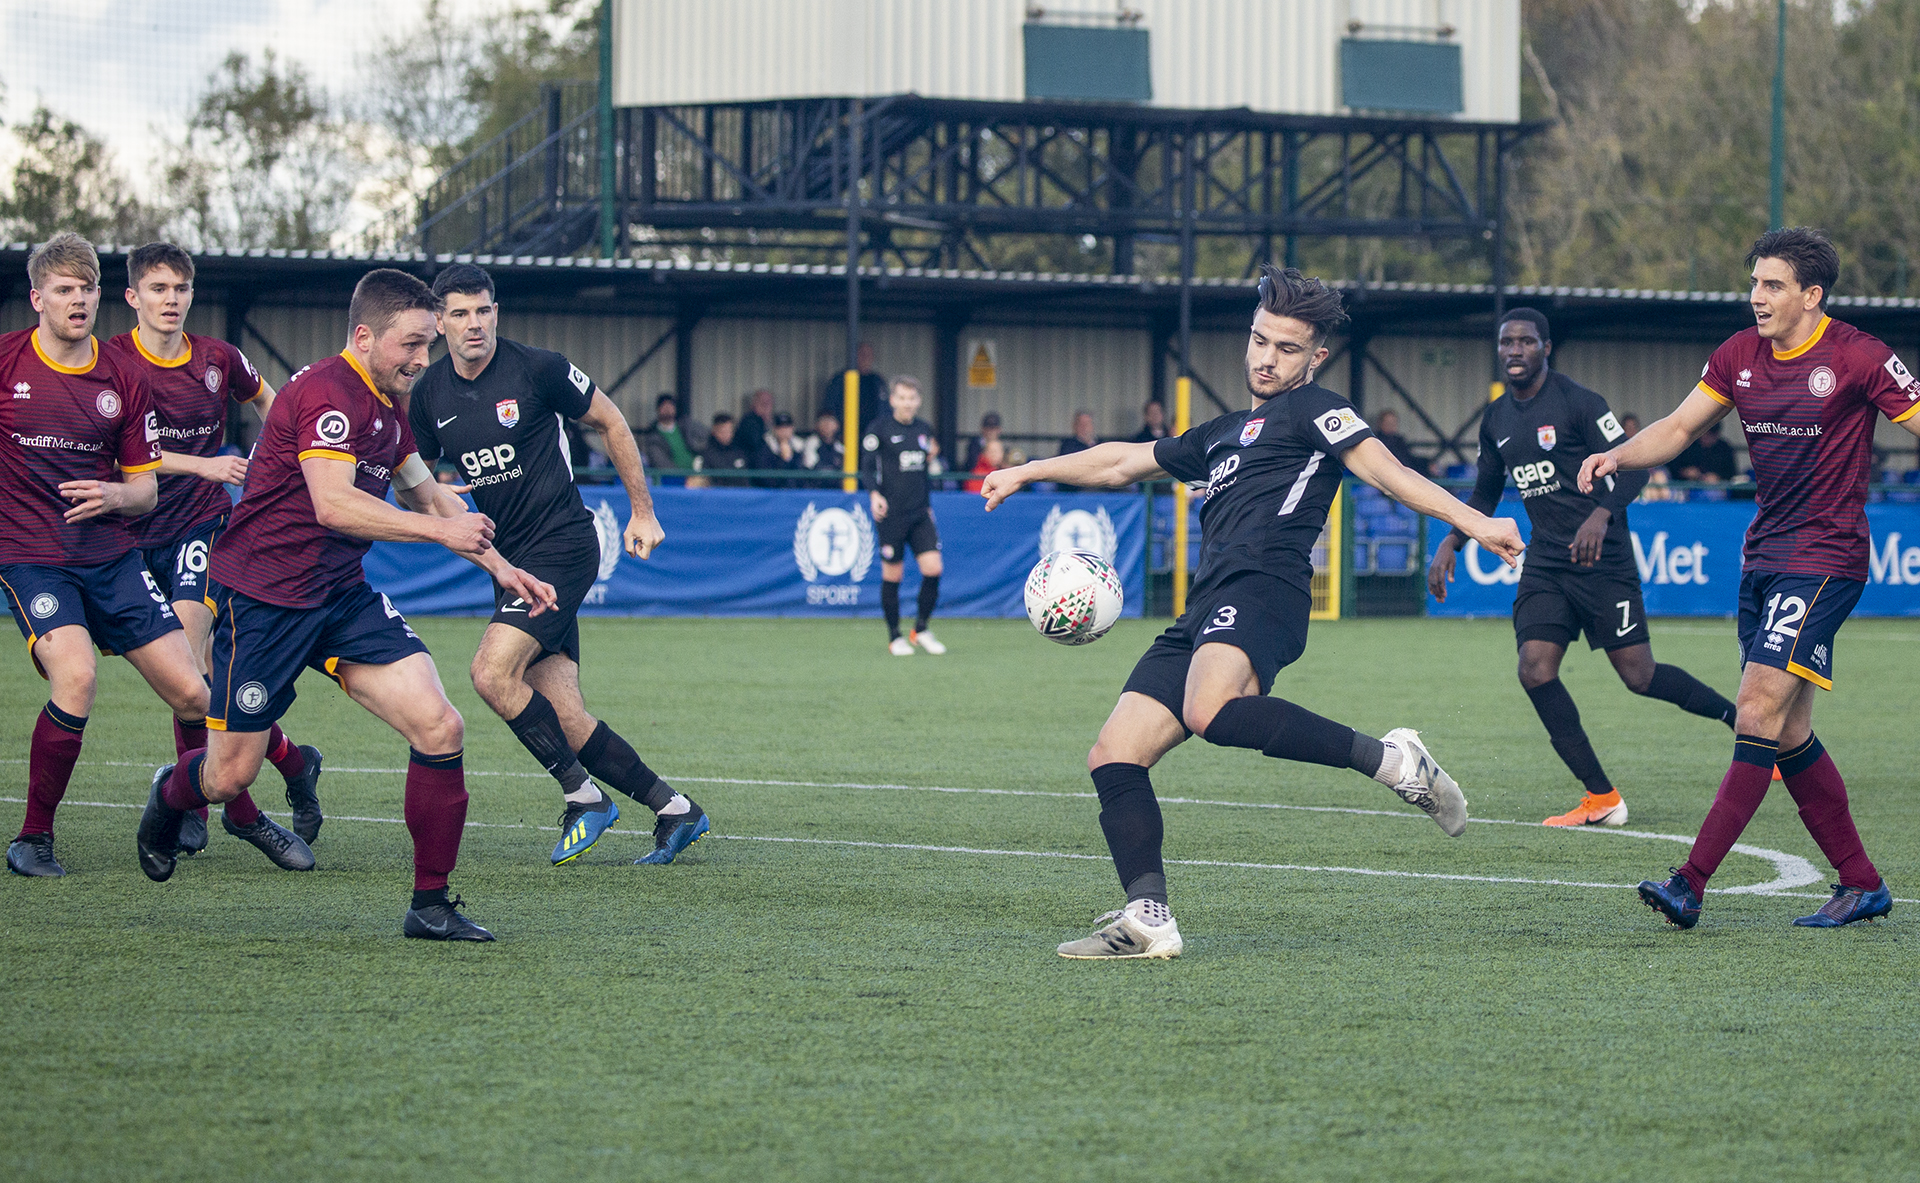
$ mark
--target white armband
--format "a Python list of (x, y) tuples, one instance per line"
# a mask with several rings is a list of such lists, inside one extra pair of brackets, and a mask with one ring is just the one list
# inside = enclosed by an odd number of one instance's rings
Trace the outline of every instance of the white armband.
[(410, 453), (393, 472), (393, 484), (401, 491), (410, 490), (433, 479), (433, 474), (417, 453)]

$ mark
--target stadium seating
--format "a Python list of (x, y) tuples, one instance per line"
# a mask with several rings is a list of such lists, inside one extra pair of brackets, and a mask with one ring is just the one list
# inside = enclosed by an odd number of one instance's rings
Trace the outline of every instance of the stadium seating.
[(1422, 559), (1419, 546), (1420, 526), (1418, 515), (1393, 501), (1378, 490), (1359, 482), (1350, 482), (1348, 488), (1353, 500), (1352, 556), (1354, 575), (1404, 575), (1416, 572)]

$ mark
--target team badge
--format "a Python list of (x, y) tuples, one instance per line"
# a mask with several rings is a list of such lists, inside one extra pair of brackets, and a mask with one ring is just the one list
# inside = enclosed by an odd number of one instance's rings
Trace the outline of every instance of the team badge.
[(316, 424), (316, 432), (322, 442), (328, 444), (338, 444), (345, 441), (350, 432), (350, 424), (346, 415), (338, 410), (328, 410), (320, 416)]
[(517, 399), (503, 399), (496, 404), (496, 413), (498, 421), (502, 426), (509, 428), (515, 427), (519, 421), (520, 416)]
[(1552, 425), (1545, 425), (1537, 429), (1537, 439), (1539, 447), (1543, 450), (1550, 451), (1555, 448), (1557, 440), (1556, 427)]
[(120, 397), (113, 390), (105, 390), (99, 393), (96, 402), (97, 409), (102, 416), (110, 419), (118, 416), (122, 405)]
[(209, 367), (205, 372), (203, 380), (209, 393), (218, 393), (222, 379), (222, 373), (218, 368)]
[(30, 613), (37, 619), (46, 619), (58, 611), (60, 606), (57, 597), (50, 593), (40, 593), (33, 598), (29, 607)]
[(1247, 446), (1259, 437), (1264, 426), (1264, 418), (1250, 420), (1243, 426), (1239, 439), (1239, 446)]
[(1808, 378), (1809, 391), (1817, 398), (1824, 398), (1831, 394), (1837, 386), (1837, 379), (1833, 370), (1823, 364), (1812, 370)]
[(268, 698), (267, 690), (260, 681), (249, 681), (238, 688), (235, 697), (235, 703), (243, 711), (249, 714), (256, 714), (266, 706)]

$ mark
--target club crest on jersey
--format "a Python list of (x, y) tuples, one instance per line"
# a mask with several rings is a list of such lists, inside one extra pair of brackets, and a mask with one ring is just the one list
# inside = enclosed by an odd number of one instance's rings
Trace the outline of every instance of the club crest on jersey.
[(519, 422), (520, 416), (517, 399), (504, 399), (496, 403), (496, 414), (499, 422), (503, 427), (512, 428)]
[(1248, 421), (1243, 427), (1239, 437), (1239, 446), (1247, 446), (1256, 440), (1262, 432), (1265, 420), (1261, 418)]
[(1831, 394), (1837, 386), (1837, 379), (1833, 370), (1826, 365), (1816, 367), (1809, 375), (1808, 380), (1809, 391), (1817, 398), (1824, 398)]
[(104, 390), (99, 393), (96, 401), (97, 409), (102, 416), (108, 418), (114, 418), (119, 415), (122, 403), (120, 397), (113, 390)]
[(209, 367), (204, 375), (203, 381), (209, 393), (218, 393), (222, 379), (222, 373), (218, 368)]
[(1557, 442), (1556, 427), (1552, 425), (1545, 425), (1537, 429), (1537, 439), (1539, 447), (1543, 450), (1550, 451), (1555, 447)]

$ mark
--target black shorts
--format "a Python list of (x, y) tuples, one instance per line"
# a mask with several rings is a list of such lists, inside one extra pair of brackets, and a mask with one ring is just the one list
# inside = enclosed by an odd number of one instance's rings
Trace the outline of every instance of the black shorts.
[(1230, 577), (1223, 585), (1190, 601), (1186, 613), (1156, 639), (1131, 672), (1123, 691), (1144, 694), (1163, 704), (1184, 727), (1184, 697), (1189, 665), (1198, 646), (1210, 643), (1232, 644), (1247, 654), (1263, 695), (1268, 693), (1279, 670), (1297, 660), (1305, 650), (1312, 601), (1311, 592), (1262, 573), (1244, 572)]
[[(105, 654), (122, 654), (135, 650), (181, 627), (164, 592), (145, 567), (137, 549), (112, 562), (92, 567), (67, 567), (33, 564), (0, 565), (0, 588), (28, 645), (30, 658), (40, 636), (67, 625), (86, 627), (94, 644)], [(36, 656), (35, 667), (45, 676)]]
[(195, 525), (174, 543), (164, 546), (144, 548), (141, 552), (144, 564), (170, 601), (204, 603), (211, 607), (216, 598), (214, 586), (207, 572), (210, 549), (224, 528), (228, 516), (224, 514)]
[(268, 730), (289, 709), (296, 697), (295, 682), (304, 668), (315, 669), (345, 686), (339, 670), (340, 663), (387, 665), (428, 650), (387, 597), (361, 582), (334, 590), (322, 605), (301, 609), (270, 604), (223, 587), (217, 592), (210, 661), (212, 698), (207, 725), (214, 730), (257, 732)]
[(1539, 570), (1530, 565), (1523, 568), (1512, 609), (1517, 643), (1544, 641), (1567, 647), (1585, 631), (1591, 650), (1611, 650), (1650, 643), (1638, 571), (1561, 569)]
[(1743, 574), (1740, 589), (1738, 625), (1742, 664), (1754, 662), (1788, 671), (1824, 689), (1832, 690), (1834, 638), (1864, 592), (1865, 582), (1830, 576), (1752, 571)]
[(904, 562), (903, 545), (917, 555), (940, 551), (941, 547), (934, 513), (930, 506), (906, 515), (890, 513), (877, 524), (877, 530), (881, 557), (884, 562)]
[(489, 623), (505, 624), (529, 635), (542, 644), (542, 657), (561, 654), (578, 664), (580, 660), (578, 609), (598, 579), (600, 559), (597, 536), (588, 534), (586, 542), (577, 547), (551, 548), (543, 553), (524, 557), (515, 565), (555, 587), (557, 608), (532, 616), (528, 605), (518, 595), (494, 584), (496, 608)]

